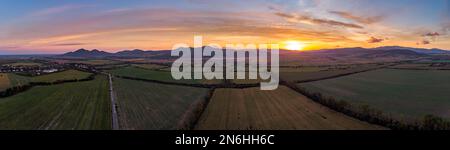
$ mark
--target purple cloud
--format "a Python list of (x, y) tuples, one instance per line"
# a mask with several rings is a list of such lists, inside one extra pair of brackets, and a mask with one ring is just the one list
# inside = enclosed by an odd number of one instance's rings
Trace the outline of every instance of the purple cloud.
[(368, 43), (378, 43), (384, 41), (384, 39), (380, 38), (370, 37), (368, 41)]
[(440, 36), (440, 33), (436, 32), (429, 32), (431, 33), (427, 33), (422, 36), (434, 37), (439, 36)]

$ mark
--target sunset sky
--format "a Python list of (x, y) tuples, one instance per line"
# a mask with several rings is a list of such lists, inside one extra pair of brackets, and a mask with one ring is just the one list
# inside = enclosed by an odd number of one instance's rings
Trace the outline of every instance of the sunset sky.
[(212, 43), (224, 44), (229, 43), (274, 43), (285, 44), (293, 41), (302, 43), (302, 49), (308, 50), (343, 47), (373, 47), (393, 45), (416, 47), (450, 49), (450, 0), (299, 0), (255, 0), (237, 1), (223, 0), (219, 1), (201, 0), (151, 0), (41, 0), (37, 1), (25, 0), (1, 0), (0, 5), (0, 54), (20, 54), (61, 53), (81, 48), (90, 49), (99, 49), (112, 52), (127, 49), (143, 49), (148, 50), (171, 49), (174, 44), (179, 43), (192, 44), (194, 35), (202, 35), (205, 44)]

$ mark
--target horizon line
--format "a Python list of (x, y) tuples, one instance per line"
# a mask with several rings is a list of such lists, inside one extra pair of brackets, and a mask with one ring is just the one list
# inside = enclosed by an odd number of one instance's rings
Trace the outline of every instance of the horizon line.
[[(126, 51), (140, 50), (145, 51), (168, 51), (172, 49), (156, 49), (146, 50), (137, 48), (133, 49), (125, 49), (114, 52), (108, 52), (110, 51), (95, 48), (91, 49), (79, 48), (79, 49), (68, 51), (57, 53), (32, 53), (16, 53), (6, 54), (2, 54), (2, 51), (16, 51), (14, 50), (0, 50), (0, 56), (14, 56), (39, 55), (60, 55), (71, 52), (75, 52), (75, 51), (84, 49), (85, 50), (91, 51), (96, 50), (114, 54), (119, 52)], [(302, 52), (311, 51), (330, 50), (338, 49), (353, 48), (373, 49), (383, 47), (398, 47), (409, 48), (422, 49), (431, 50), (436, 49), (440, 50), (449, 51), (450, 53), (450, 49), (430, 48), (409, 47), (405, 46), (389, 45), (391, 46), (382, 46), (369, 48), (361, 47), (343, 47), (331, 48), (327, 48), (312, 50), (294, 50), (280, 49), (278, 50), (295, 51)], [(188, 47), (191, 48), (199, 48), (197, 47)], [(203, 46), (201, 47), (205, 47), (207, 46)]]

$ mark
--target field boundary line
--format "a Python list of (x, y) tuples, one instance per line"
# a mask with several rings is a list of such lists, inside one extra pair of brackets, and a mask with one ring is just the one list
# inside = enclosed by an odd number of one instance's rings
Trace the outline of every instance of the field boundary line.
[(327, 77), (326, 77), (315, 79), (301, 80), (293, 81), (291, 82), (298, 83), (304, 83), (317, 81), (330, 79), (337, 78), (350, 75), (366, 72), (382, 69), (384, 69), (395, 65), (389, 65), (385, 66), (376, 68), (372, 68), (370, 69), (364, 70), (353, 72), (340, 74)]
[(149, 82), (163, 84), (171, 85), (184, 86), (194, 87), (201, 88), (233, 88), (242, 89), (247, 88), (260, 87), (260, 83), (250, 84), (197, 84), (181, 83), (171, 82), (155, 80), (138, 78), (125, 76), (113, 76), (118, 78), (127, 79), (140, 81)]

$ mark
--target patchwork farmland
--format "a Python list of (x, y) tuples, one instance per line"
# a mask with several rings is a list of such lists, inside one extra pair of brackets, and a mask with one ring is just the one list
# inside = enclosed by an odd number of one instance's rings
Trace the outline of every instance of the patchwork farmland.
[[(431, 114), (441, 115), (449, 105), (440, 99), (426, 99), (431, 101), (420, 101), (419, 98), (424, 98), (430, 95), (447, 97), (441, 89), (448, 89), (447, 80), (438, 80), (450, 75), (440, 70), (433, 69), (429, 70), (383, 69), (393, 67), (392, 63), (379, 63), (346, 65), (304, 66), (287, 66), (279, 68), (282, 81), (279, 89), (272, 91), (260, 91), (258, 84), (262, 80), (231, 80), (227, 81), (217, 80), (173, 80), (167, 66), (163, 65), (136, 63), (118, 63), (97, 66), (88, 72), (69, 69), (65, 71), (35, 76), (24, 76), (13, 73), (3, 73), (0, 79), (2, 88), (26, 85), (31, 82), (52, 83), (64, 80), (73, 80), (90, 79), (94, 73), (101, 74), (96, 76), (94, 80), (65, 83), (59, 83), (54, 85), (34, 86), (23, 91), (19, 89), (17, 93), (0, 99), (0, 129), (112, 129), (112, 107), (110, 93), (115, 100), (114, 106), (117, 112), (118, 129), (127, 130), (140, 130), (144, 129), (157, 130), (192, 129), (203, 130), (207, 129), (232, 130), (281, 130), (285, 129), (304, 130), (327, 129), (338, 130), (361, 129), (387, 129), (391, 127), (358, 117), (352, 115), (318, 101), (295, 88), (296, 85), (327, 96), (339, 97), (356, 105), (366, 105), (377, 108), (379, 104), (390, 104), (386, 108), (397, 105), (406, 105), (395, 110), (404, 112), (391, 112), (387, 109), (379, 110), (411, 117), (423, 116), (425, 113), (415, 116), (415, 113), (429, 112), (430, 108), (440, 112), (432, 112)], [(421, 86), (429, 91), (420, 95), (416, 92), (408, 97), (404, 97), (405, 93), (389, 97), (389, 90), (378, 90), (385, 86), (385, 82), (391, 84), (391, 91), (404, 92), (398, 88), (409, 86), (411, 91), (419, 91)], [(372, 98), (378, 95), (360, 89), (373, 90), (381, 91), (385, 98), (402, 98), (402, 101), (382, 100)], [(109, 94), (108, 82), (103, 74), (110, 74), (114, 77), (112, 83), (113, 89)], [(331, 83), (326, 82), (343, 79), (347, 80)], [(359, 97), (345, 97), (352, 92), (349, 96), (364, 95)], [(415, 108), (407, 108), (407, 104), (411, 104)], [(424, 80), (427, 78), (436, 78), (436, 80)], [(353, 86), (357, 89), (346, 89)], [(419, 74), (415, 71), (424, 71)], [(22, 114), (17, 117), (13, 114)]]
[(271, 91), (262, 91), (257, 88), (235, 89), (216, 89), (208, 106), (197, 124), (196, 129), (214, 129), (227, 130), (248, 129), (257, 130), (261, 129), (265, 130), (280, 129), (384, 129), (378, 126), (369, 124), (344, 115), (329, 109), (314, 102), (302, 95), (284, 86), (280, 86), (277, 90)]

